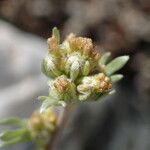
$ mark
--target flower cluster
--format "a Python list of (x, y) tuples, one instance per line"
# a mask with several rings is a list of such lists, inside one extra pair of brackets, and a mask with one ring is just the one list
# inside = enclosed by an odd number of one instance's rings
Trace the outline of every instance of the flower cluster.
[(50, 80), (48, 83), (49, 87), (50, 87), (49, 94), (50, 101), (54, 103), (51, 105), (61, 105), (66, 106), (66, 104), (68, 104), (72, 102), (77, 100), (76, 85), (69, 79), (64, 75), (62, 75), (58, 77), (54, 80)]
[(81, 85), (80, 83), (77, 87), (77, 91), (79, 92), (79, 100), (85, 100), (87, 99), (92, 95), (100, 93), (104, 93), (108, 91), (112, 88), (112, 84), (110, 80), (111, 79), (107, 77), (103, 74), (105, 73), (100, 73), (92, 76), (84, 77), (81, 81)]
[(50, 87), (49, 96), (44, 98), (38, 97), (45, 102), (43, 102), (42, 109), (46, 108), (52, 105), (60, 105), (65, 106), (72, 102), (80, 102), (84, 100), (88, 100), (92, 97), (93, 100), (98, 100), (100, 96), (98, 97), (96, 96), (102, 94), (112, 92), (112, 82), (120, 80), (124, 76), (120, 75), (111, 75), (115, 72), (124, 66), (128, 59), (128, 56), (119, 57), (110, 62), (111, 63), (106, 64), (110, 56), (109, 52), (102, 55), (97, 51), (96, 51), (93, 43), (91, 39), (83, 37), (78, 37), (71, 33), (61, 44), (60, 41), (60, 35), (58, 29), (54, 28), (52, 33), (52, 37), (48, 38), (47, 43), (48, 41), (48, 53), (43, 60), (42, 65), (42, 70), (45, 75), (51, 78), (48, 84)]
[(62, 106), (64, 107), (72, 103), (77, 103), (85, 101), (99, 100), (101, 96), (107, 95), (113, 93), (113, 83), (118, 81), (123, 78), (123, 74), (113, 74), (120, 69), (128, 62), (129, 56), (124, 56), (118, 57), (109, 62), (110, 53), (101, 54), (97, 51), (96, 51), (91, 39), (90, 38), (78, 37), (71, 33), (61, 44), (60, 41), (60, 36), (59, 32), (57, 28), (53, 28), (52, 35), (47, 41), (48, 45), (48, 53), (45, 57), (42, 62), (42, 72), (51, 79), (48, 81), (49, 91), (48, 96), (39, 96), (38, 99), (42, 101), (42, 105), (40, 110), (33, 113), (30, 119), (24, 120), (25, 119), (12, 118), (8, 119), (0, 120), (0, 125), (15, 125), (20, 128), (15, 130), (5, 131), (0, 134), (0, 148), (12, 145), (17, 143), (24, 142), (34, 141), (40, 150), (44, 150), (56, 129), (57, 125), (57, 118), (52, 108), (54, 106)]
[(48, 108), (47, 110), (41, 113), (39, 111), (35, 111), (32, 115), (28, 122), (28, 129), (29, 129), (32, 140), (36, 142), (39, 147), (44, 147), (49, 141), (55, 130), (56, 126), (57, 118), (56, 120), (56, 115), (52, 109), (53, 108)]

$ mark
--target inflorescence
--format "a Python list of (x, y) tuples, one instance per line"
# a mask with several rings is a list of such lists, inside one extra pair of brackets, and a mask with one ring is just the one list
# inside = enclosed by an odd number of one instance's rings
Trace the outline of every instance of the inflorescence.
[(49, 96), (42, 96), (38, 98), (43, 101), (42, 110), (52, 105), (60, 105), (65, 106), (73, 102), (77, 103), (89, 100), (99, 100), (100, 96), (106, 94), (106, 95), (112, 92), (113, 88), (112, 87), (113, 82), (119, 80), (124, 76), (120, 75), (111, 75), (115, 72), (121, 68), (127, 62), (129, 57), (125, 56), (119, 57), (107, 64), (106, 64), (110, 56), (110, 53), (100, 54), (100, 52), (96, 50), (91, 38), (78, 37), (71, 33), (61, 44), (60, 41), (60, 35), (58, 29), (54, 28), (52, 33), (52, 37), (48, 38), (47, 42), (48, 44), (48, 53), (43, 60), (42, 65), (42, 70), (44, 74), (50, 78), (48, 84), (50, 88), (49, 92)]
[(120, 69), (128, 62), (129, 56), (124, 56), (118, 57), (109, 62), (110, 56), (109, 52), (102, 54), (96, 50), (94, 44), (90, 38), (78, 37), (71, 33), (61, 44), (60, 39), (60, 35), (58, 29), (55, 27), (52, 32), (52, 37), (48, 38), (47, 42), (48, 44), (48, 52), (42, 62), (42, 71), (49, 79), (48, 84), (49, 88), (49, 92), (48, 96), (39, 96), (38, 99), (42, 101), (42, 105), (40, 110), (34, 112), (30, 119), (24, 119), (12, 118), (8, 119), (0, 120), (0, 125), (14, 125), (20, 127), (15, 130), (6, 131), (0, 134), (0, 147), (10, 146), (11, 145), (22, 142), (27, 142), (31, 141), (35, 143), (40, 150), (44, 150), (46, 146), (49, 142), (53, 135), (57, 127), (57, 117), (52, 107), (57, 106), (61, 106), (66, 107), (73, 103), (78, 104), (85, 101), (96, 101), (101, 99), (101, 96), (108, 95), (114, 93), (113, 84), (123, 78), (123, 74), (113, 74)]

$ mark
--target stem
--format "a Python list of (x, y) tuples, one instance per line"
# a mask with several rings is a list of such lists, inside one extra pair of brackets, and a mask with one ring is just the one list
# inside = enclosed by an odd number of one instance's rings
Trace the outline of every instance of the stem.
[(56, 142), (59, 137), (59, 136), (61, 133), (61, 132), (63, 129), (65, 125), (65, 123), (69, 115), (70, 107), (66, 106), (68, 107), (63, 107), (59, 114), (58, 119), (57, 126), (55, 131), (51, 139), (50, 138), (50, 143), (47, 145), (46, 150), (52, 150), (54, 145), (55, 145)]

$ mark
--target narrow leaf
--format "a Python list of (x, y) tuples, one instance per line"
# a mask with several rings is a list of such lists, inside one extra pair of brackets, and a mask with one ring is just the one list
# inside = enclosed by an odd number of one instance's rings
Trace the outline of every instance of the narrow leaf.
[(12, 131), (7, 131), (3, 133), (0, 134), (0, 139), (4, 141), (8, 141), (18, 137), (21, 136), (22, 136), (28, 133), (28, 130), (24, 128), (22, 129), (20, 129)]
[(47, 99), (47, 96), (38, 96), (38, 100), (43, 101)]
[(5, 142), (1, 141), (0, 142), (0, 148), (2, 148), (13, 145), (23, 142), (26, 142), (30, 140), (23, 137), (19, 136), (19, 137), (13, 139)]
[(22, 120), (18, 118), (10, 118), (6, 119), (0, 119), (0, 125), (16, 125), (23, 126), (27, 123), (26, 122), (25, 120)]
[(107, 52), (103, 54), (100, 59), (99, 62), (100, 65), (105, 65), (109, 59), (111, 55), (111, 53), (109, 52)]
[(113, 83), (120, 81), (123, 77), (123, 75), (121, 74), (114, 74), (116, 75), (112, 75), (110, 78)]
[(60, 41), (60, 33), (58, 29), (56, 28), (58, 27), (54, 27), (52, 30), (52, 36), (54, 36), (57, 40), (59, 45)]
[(104, 70), (105, 70), (106, 75), (108, 75), (108, 76), (114, 73), (119, 70), (126, 64), (129, 59), (129, 56), (121, 56), (119, 57), (118, 57), (113, 60), (108, 64), (106, 66)]

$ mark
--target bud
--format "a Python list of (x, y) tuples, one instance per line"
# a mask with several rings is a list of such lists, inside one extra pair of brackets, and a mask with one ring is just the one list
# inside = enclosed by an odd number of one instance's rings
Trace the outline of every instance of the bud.
[(80, 94), (79, 93), (78, 98), (80, 101), (87, 100), (89, 98), (92, 93), (92, 90), (90, 86), (85, 85), (81, 84), (83, 85), (79, 85), (77, 86), (77, 90)]
[(70, 103), (72, 101), (76, 98), (76, 87), (74, 83), (64, 75), (63, 75), (61, 76), (60, 76), (54, 80), (50, 82), (49, 87), (50, 85), (50, 87), (49, 97), (51, 97), (51, 99), (55, 99), (56, 100), (55, 104), (57, 105), (66, 103)]
[[(70, 48), (69, 52), (67, 51), (68, 52), (66, 58), (63, 60), (66, 60), (66, 64), (65, 67), (67, 75), (70, 72), (71, 75), (72, 67), (70, 66), (73, 66), (73, 71), (74, 69), (76, 72), (76, 74), (72, 74), (76, 76), (77, 77), (73, 77), (73, 80), (77, 79), (79, 75), (81, 76), (85, 76), (89, 74), (91, 72), (95, 70), (97, 70), (98, 66), (98, 60), (100, 56), (100, 54), (94, 50), (94, 47), (91, 39), (87, 38), (78, 37), (74, 36), (69, 36), (65, 42), (65, 45), (67, 45), (66, 49)], [(76, 66), (78, 66), (78, 70)], [(74, 65), (72, 64), (75, 63)], [(77, 63), (78, 61), (78, 65)], [(75, 67), (75, 70), (74, 68)]]
[(56, 79), (54, 82), (54, 87), (59, 91), (57, 92), (64, 93), (66, 91), (67, 91), (68, 86), (69, 84), (69, 80), (66, 80), (68, 79), (64, 76), (61, 76), (57, 78)]
[(44, 113), (43, 111), (43, 118), (44, 122), (46, 122), (50, 124), (50, 123), (55, 124), (56, 124), (57, 119), (56, 118), (56, 114), (55, 114), (53, 109), (49, 107)]
[(83, 75), (86, 76), (89, 74), (90, 70), (90, 65), (89, 61), (86, 61), (83, 68)]
[(76, 60), (72, 65), (70, 71), (70, 77), (72, 80), (73, 81), (78, 77), (79, 73), (80, 66), (78, 62)]
[(73, 33), (70, 33), (67, 37), (66, 39), (62, 44), (65, 50), (66, 50), (66, 54), (69, 54), (73, 52), (73, 50), (70, 46), (69, 41), (68, 43), (69, 39), (76, 37), (75, 36)]
[(61, 71), (60, 71), (58, 66), (57, 59), (51, 56), (52, 55), (47, 55), (44, 59), (42, 63), (42, 69), (43, 73), (49, 77), (52, 77), (53, 78), (58, 76), (61, 75)]
[(43, 127), (43, 120), (41, 114), (38, 112), (34, 112), (31, 117), (29, 121), (30, 126), (32, 129), (33, 130), (41, 130)]
[(88, 55), (90, 54), (90, 52), (93, 48), (92, 40), (89, 38), (77, 37), (73, 36), (73, 37), (68, 38), (68, 40), (70, 47), (73, 51), (79, 51), (83, 54)]

